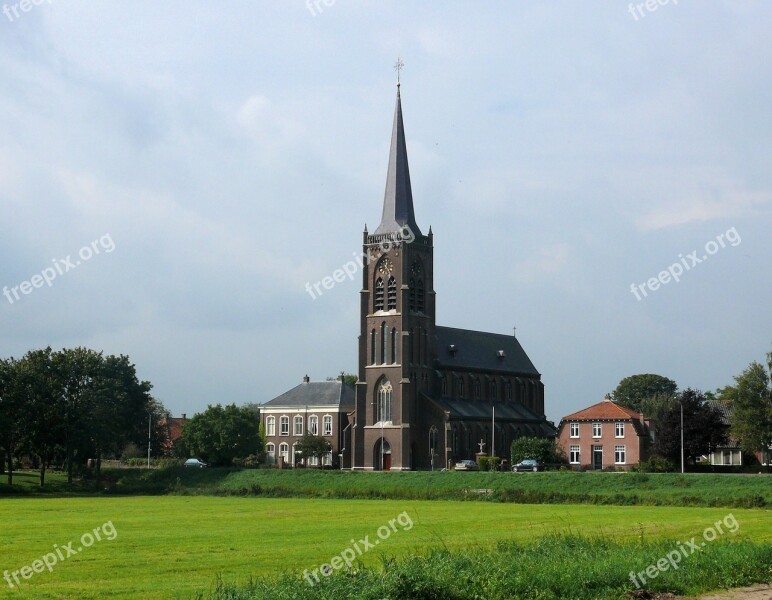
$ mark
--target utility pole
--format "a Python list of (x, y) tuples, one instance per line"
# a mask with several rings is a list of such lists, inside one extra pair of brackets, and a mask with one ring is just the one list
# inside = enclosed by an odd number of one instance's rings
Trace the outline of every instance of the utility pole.
[(151, 430), (152, 416), (152, 412), (149, 412), (148, 433), (148, 447), (147, 464), (147, 468), (150, 469), (151, 457)]
[(681, 432), (680, 430), (681, 438), (681, 474), (685, 473), (684, 447), (684, 438), (683, 415), (683, 400), (680, 403), (680, 426)]

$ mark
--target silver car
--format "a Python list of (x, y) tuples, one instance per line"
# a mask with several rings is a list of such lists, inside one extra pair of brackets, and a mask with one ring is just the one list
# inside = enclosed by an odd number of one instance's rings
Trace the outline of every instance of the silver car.
[(204, 462), (196, 458), (190, 458), (184, 462), (184, 467), (194, 467), (203, 468), (209, 466)]

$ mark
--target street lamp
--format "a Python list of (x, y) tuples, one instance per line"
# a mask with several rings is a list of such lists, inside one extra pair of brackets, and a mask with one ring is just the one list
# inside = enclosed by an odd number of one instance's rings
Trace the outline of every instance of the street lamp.
[(151, 432), (152, 416), (152, 412), (148, 412), (149, 419), (148, 426), (148, 445), (147, 464), (147, 468), (150, 469), (151, 457)]
[(680, 434), (681, 456), (681, 472), (683, 475), (685, 471), (684, 448), (684, 439), (683, 416), (683, 402), (681, 399), (680, 404)]

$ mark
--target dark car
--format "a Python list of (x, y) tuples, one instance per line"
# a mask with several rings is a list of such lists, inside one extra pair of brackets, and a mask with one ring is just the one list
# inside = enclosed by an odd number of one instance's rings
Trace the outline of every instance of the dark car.
[(540, 461), (533, 459), (526, 459), (512, 466), (513, 472), (521, 472), (530, 471), (535, 472), (544, 470), (544, 466)]

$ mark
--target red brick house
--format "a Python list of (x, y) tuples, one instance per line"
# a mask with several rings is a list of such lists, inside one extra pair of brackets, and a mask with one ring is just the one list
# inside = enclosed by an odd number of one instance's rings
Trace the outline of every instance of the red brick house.
[(609, 468), (625, 469), (648, 458), (647, 450), (652, 431), (651, 423), (642, 414), (613, 402), (608, 394), (603, 401), (580, 411), (563, 417), (558, 427), (557, 441), (574, 468), (599, 470)]

